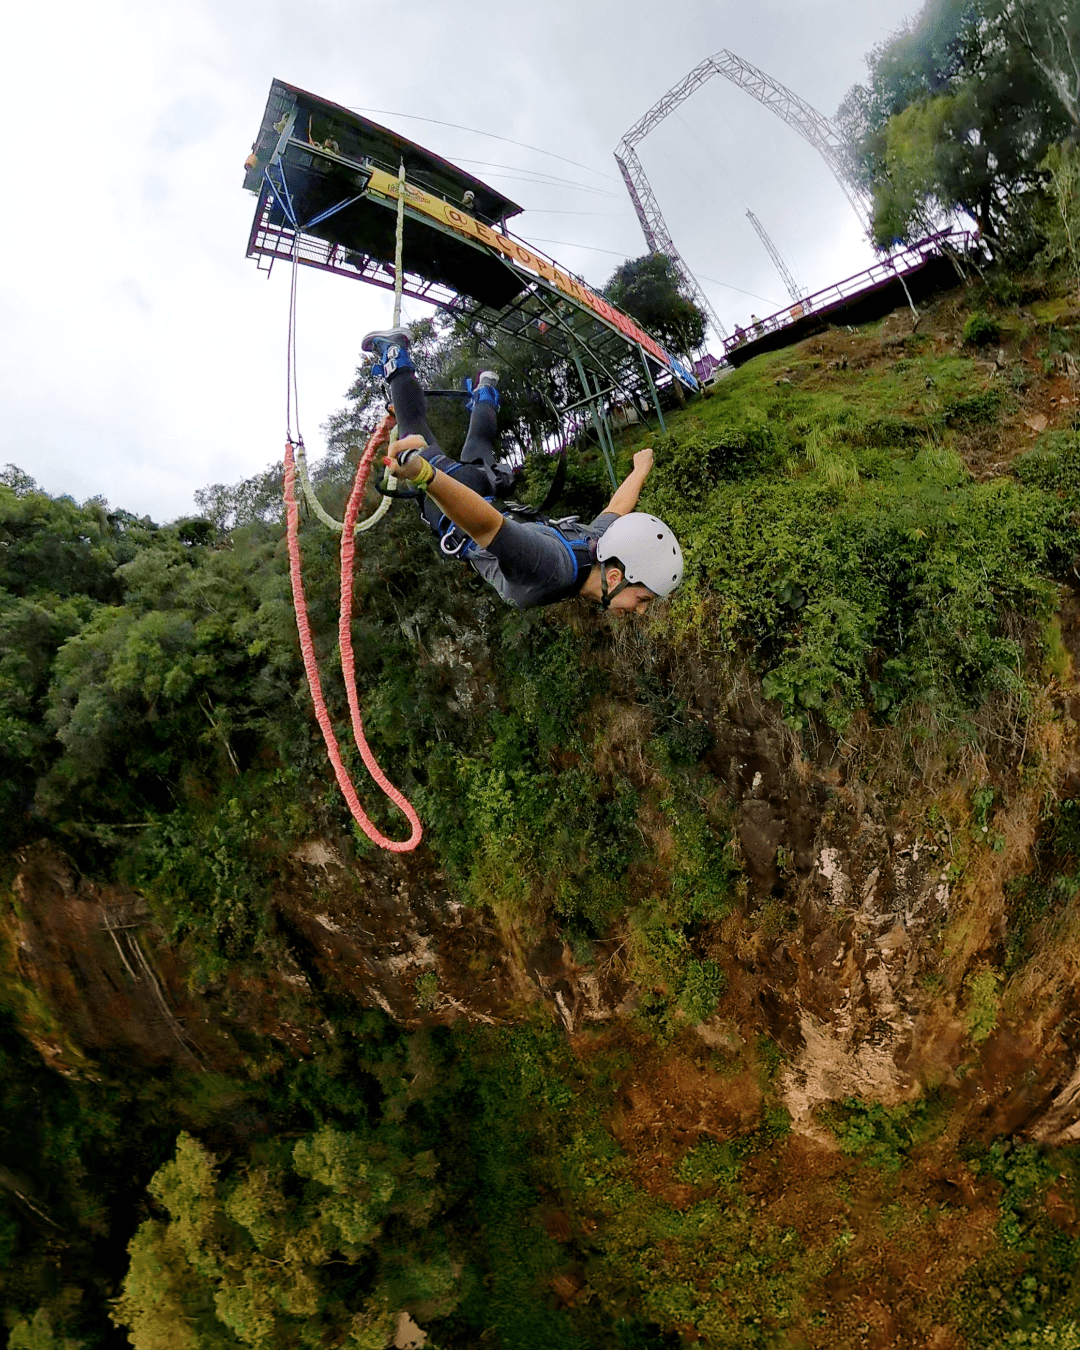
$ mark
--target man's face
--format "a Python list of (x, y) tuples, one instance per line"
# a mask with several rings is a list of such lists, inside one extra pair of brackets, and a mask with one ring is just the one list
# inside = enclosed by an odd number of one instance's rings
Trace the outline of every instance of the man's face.
[(631, 585), (624, 589), (610, 601), (609, 610), (636, 613), (644, 612), (657, 597), (645, 585)]

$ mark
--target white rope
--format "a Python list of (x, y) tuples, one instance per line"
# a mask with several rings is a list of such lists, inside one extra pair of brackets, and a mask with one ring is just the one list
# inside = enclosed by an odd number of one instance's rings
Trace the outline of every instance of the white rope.
[[(309, 507), (325, 527), (334, 532), (340, 534), (344, 527), (343, 522), (335, 519), (325, 510), (318, 498), (309, 477), (305, 449), (302, 443), (297, 443), (296, 448), (296, 464), (305, 498)], [(387, 497), (382, 499), (378, 507), (368, 518), (356, 524), (354, 528), (354, 535), (369, 531), (386, 513), (389, 508), (391, 499)], [(390, 448), (397, 438), (396, 426), (390, 437)], [(388, 486), (393, 487), (396, 481), (391, 476)]]
[[(399, 163), (397, 213), (395, 251), (395, 298), (392, 327), (400, 327), (403, 287), (403, 243), (405, 188), (405, 165), (402, 159)], [(390, 508), (392, 497), (384, 496), (375, 511), (366, 519), (358, 523), (354, 529), (357, 534), (367, 531), (380, 521)], [(391, 432), (388, 453), (393, 456), (393, 447), (399, 437), (396, 425)], [(393, 474), (388, 472), (386, 484), (388, 491), (395, 491), (398, 481)]]
[[(392, 328), (400, 327), (403, 287), (403, 243), (405, 188), (405, 167), (403, 159), (399, 164), (395, 256), (395, 297)], [(296, 449), (296, 463), (305, 499), (309, 507), (326, 528), (340, 534), (344, 528), (343, 522), (335, 520), (323, 507), (316, 494), (309, 477), (304, 446), (301, 438)], [(383, 496), (378, 506), (370, 516), (354, 525), (354, 534), (364, 533), (372, 528), (387, 514), (392, 502), (391, 496)], [(392, 473), (388, 473), (386, 486), (389, 492), (395, 491), (398, 481)], [(390, 435), (389, 454), (393, 454), (393, 446), (399, 437), (396, 425)], [(295, 277), (296, 261), (294, 257), (294, 293), (293, 304), (295, 307)]]
[(396, 328), (400, 325), (403, 287), (403, 238), (405, 191), (405, 167), (403, 159), (399, 164), (396, 238), (395, 251), (395, 298), (392, 327)]
[(343, 529), (343, 522), (335, 520), (323, 507), (316, 494), (308, 474), (305, 448), (302, 442), (296, 446), (296, 462), (305, 498), (309, 507), (325, 527), (339, 534)]

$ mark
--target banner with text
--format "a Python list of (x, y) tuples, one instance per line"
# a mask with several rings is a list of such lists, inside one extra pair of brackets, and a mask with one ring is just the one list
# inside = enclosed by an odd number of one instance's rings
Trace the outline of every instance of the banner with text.
[[(687, 369), (627, 316), (550, 262), (536, 254), (521, 242), (505, 236), (434, 195), (406, 182), (404, 186), (405, 201), (408, 206), (446, 225), (464, 236), (499, 252), (556, 286), (560, 292), (590, 309), (598, 317), (618, 330), (629, 340), (639, 345), (690, 388), (697, 388), (697, 380)], [(373, 167), (367, 188), (396, 202), (399, 192), (398, 177)]]

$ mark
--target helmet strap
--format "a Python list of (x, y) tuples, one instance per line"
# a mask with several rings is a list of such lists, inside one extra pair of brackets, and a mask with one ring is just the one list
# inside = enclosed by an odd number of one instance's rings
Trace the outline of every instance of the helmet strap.
[(631, 584), (626, 577), (625, 571), (622, 572), (622, 579), (614, 589), (609, 590), (607, 578), (607, 567), (601, 563), (601, 603), (604, 610), (608, 609), (613, 599), (623, 590)]

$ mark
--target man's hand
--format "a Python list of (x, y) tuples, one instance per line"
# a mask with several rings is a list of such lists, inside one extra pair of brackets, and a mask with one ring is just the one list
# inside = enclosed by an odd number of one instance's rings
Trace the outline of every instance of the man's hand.
[(399, 457), (411, 451), (424, 449), (428, 444), (421, 435), (411, 435), (398, 440), (393, 447), (393, 454), (385, 455), (383, 462), (396, 478), (411, 481), (421, 474), (423, 461), (419, 455), (414, 455), (405, 463), (401, 463)]
[(629, 514), (635, 510), (643, 485), (654, 464), (654, 450), (650, 447), (638, 451), (633, 458), (633, 469), (616, 491), (606, 508), (606, 512), (621, 515)]

